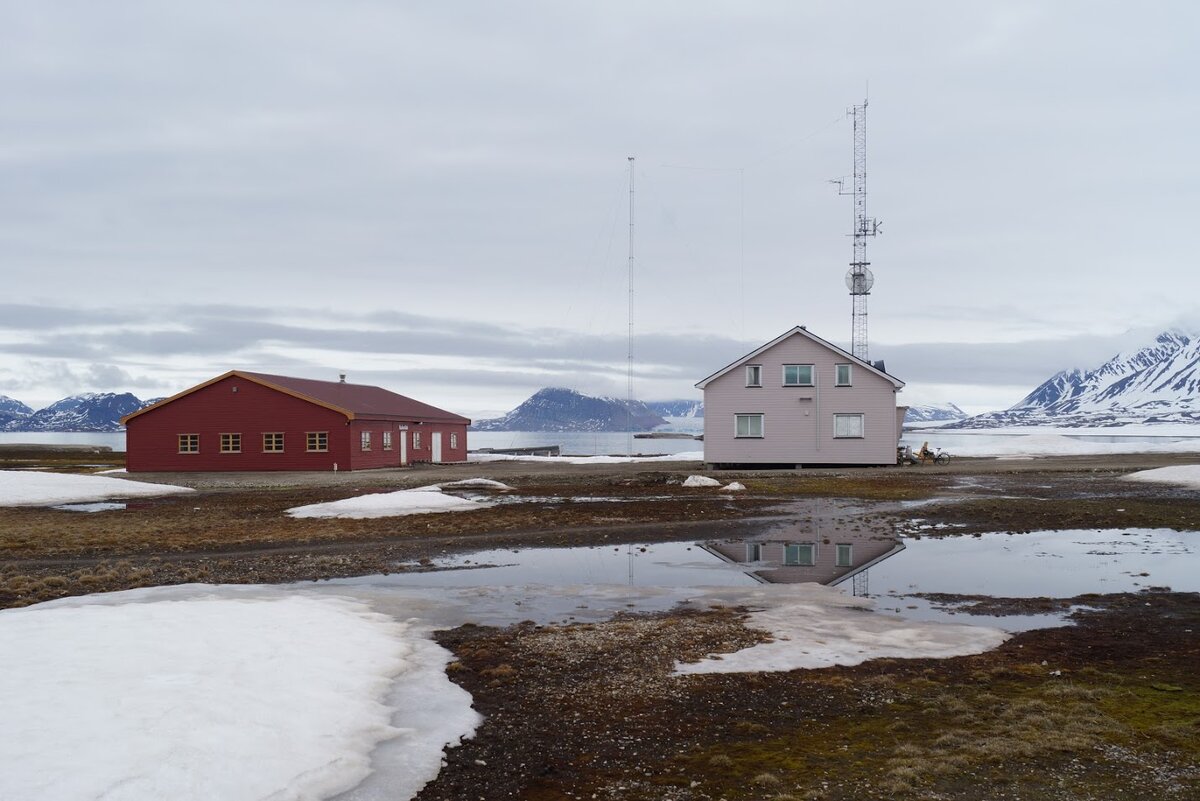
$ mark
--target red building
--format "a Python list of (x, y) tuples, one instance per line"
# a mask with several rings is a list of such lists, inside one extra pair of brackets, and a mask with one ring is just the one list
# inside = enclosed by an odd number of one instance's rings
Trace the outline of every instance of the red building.
[(468, 419), (378, 387), (253, 373), (234, 370), (124, 417), (127, 442), (127, 469), (132, 472), (175, 471), (351, 470), (401, 466), (421, 462), (466, 462)]

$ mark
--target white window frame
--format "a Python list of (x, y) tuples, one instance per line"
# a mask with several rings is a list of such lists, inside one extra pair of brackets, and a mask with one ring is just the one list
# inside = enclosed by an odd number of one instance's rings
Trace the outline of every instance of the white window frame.
[[(811, 387), (815, 385), (815, 366), (811, 364), (783, 364), (781, 374), (781, 384), (785, 387)], [(793, 382), (788, 382), (788, 368), (808, 368), (808, 378), (807, 382), (800, 380), (801, 376), (797, 372), (797, 381)]]
[(450, 450), (456, 450), (458, 446), (458, 435), (455, 433), (450, 433), (449, 438), (449, 446)]
[(364, 452), (368, 452), (372, 450), (371, 431), (360, 431), (360, 451)]
[[(861, 413), (841, 413), (833, 415), (834, 420), (833, 437), (837, 439), (865, 439), (865, 414)], [(851, 420), (857, 420), (857, 425), (858, 433), (853, 434), (839, 433), (841, 421), (849, 422)]]
[[(853, 365), (849, 363), (835, 364), (835, 386), (840, 387), (847, 387), (852, 386), (852, 369)], [(845, 380), (842, 379), (842, 373), (844, 367), (845, 373)]]
[[(797, 543), (786, 543), (784, 546), (784, 566), (803, 566), (808, 567), (815, 566), (817, 559), (818, 547), (817, 543), (811, 542), (801, 542)], [(807, 549), (808, 557), (806, 561), (803, 557), (804, 549)]]
[(241, 453), (241, 436), (240, 432), (219, 433), (219, 452), (227, 454), (236, 454)]
[(306, 452), (328, 452), (328, 431), (311, 431), (306, 433)]
[(746, 543), (746, 556), (748, 562), (755, 562), (762, 561), (764, 556), (764, 548), (763, 543), (759, 542)]
[[(740, 413), (734, 415), (735, 419), (734, 434), (734, 438), (754, 438), (761, 439), (765, 437), (765, 414), (761, 413)], [(743, 434), (739, 433), (740, 426), (739, 423), (744, 417), (747, 421), (747, 432), (753, 427), (749, 423), (753, 418), (757, 418), (758, 422), (758, 434), (750, 433)]]
[(285, 436), (283, 432), (264, 432), (262, 435), (262, 449), (264, 453), (283, 453), (285, 450)]
[(382, 450), (389, 451), (393, 449), (392, 437), (392, 433), (389, 429), (382, 432)]
[(835, 551), (835, 567), (853, 567), (853, 545), (848, 543), (837, 543)]
[(412, 445), (414, 450), (419, 450), (421, 447), (421, 432), (417, 431), (412, 431)]
[(750, 364), (746, 366), (746, 387), (762, 387), (762, 364)]

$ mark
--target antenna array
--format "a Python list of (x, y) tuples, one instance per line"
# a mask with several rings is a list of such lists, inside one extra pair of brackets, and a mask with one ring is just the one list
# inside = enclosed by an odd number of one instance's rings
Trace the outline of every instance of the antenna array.
[(851, 189), (847, 190), (844, 179), (836, 180), (840, 194), (853, 195), (854, 218), (852, 231), (853, 245), (853, 257), (845, 279), (852, 298), (852, 354), (863, 361), (868, 361), (867, 315), (867, 299), (874, 282), (874, 277), (866, 257), (867, 239), (880, 233), (880, 221), (866, 216), (866, 116), (867, 100), (852, 107), (846, 112), (853, 120), (853, 154), (854, 170)]

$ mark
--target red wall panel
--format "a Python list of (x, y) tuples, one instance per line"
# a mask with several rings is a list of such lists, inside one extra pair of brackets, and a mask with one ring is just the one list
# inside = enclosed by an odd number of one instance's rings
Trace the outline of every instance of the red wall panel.
[[(465, 424), (440, 424), (358, 419), (351, 421), (338, 412), (233, 375), (132, 419), (127, 423), (127, 468), (132, 472), (148, 472), (312, 470), (349, 470), (401, 466), (401, 437), (406, 437), (408, 464), (432, 460), (432, 432), (442, 433), (442, 462), (466, 461), (467, 437)], [(306, 434), (315, 431), (328, 431), (328, 452), (307, 452)], [(241, 433), (241, 453), (220, 453), (220, 434)], [(179, 434), (199, 434), (200, 453), (178, 454)], [(263, 452), (263, 433), (284, 433), (284, 452)], [(361, 433), (371, 432), (371, 450), (362, 451)], [(392, 449), (383, 449), (383, 431), (392, 432)], [(413, 432), (420, 432), (421, 448), (413, 449)], [(450, 448), (450, 433), (456, 434), (457, 448)]]
[[(127, 468), (131, 471), (223, 471), (332, 470), (335, 463), (342, 469), (351, 469), (350, 427), (345, 415), (233, 375), (130, 420), (127, 425)], [(312, 431), (328, 431), (328, 452), (311, 452), (306, 451), (306, 433)], [(220, 433), (241, 433), (242, 453), (219, 453)], [(281, 453), (263, 453), (262, 433), (283, 432), (285, 450)], [(196, 454), (178, 454), (178, 434), (199, 434), (200, 451)]]

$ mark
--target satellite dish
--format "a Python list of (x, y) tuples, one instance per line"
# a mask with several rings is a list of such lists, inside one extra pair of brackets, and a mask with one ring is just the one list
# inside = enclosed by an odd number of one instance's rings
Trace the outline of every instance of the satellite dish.
[(854, 266), (846, 274), (845, 282), (852, 295), (864, 295), (869, 294), (874, 282), (873, 274), (866, 266)]

